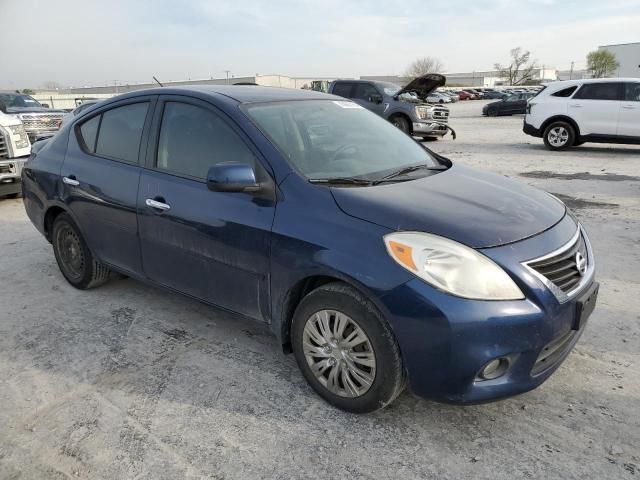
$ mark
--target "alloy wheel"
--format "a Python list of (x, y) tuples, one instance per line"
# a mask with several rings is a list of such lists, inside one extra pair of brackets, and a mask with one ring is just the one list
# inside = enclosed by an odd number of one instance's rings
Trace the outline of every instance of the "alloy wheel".
[(569, 138), (569, 133), (567, 129), (561, 126), (558, 126), (551, 129), (548, 134), (548, 140), (550, 144), (554, 147), (563, 147), (567, 142)]
[(362, 396), (370, 389), (374, 381), (376, 372), (376, 359), (371, 342), (362, 328), (350, 317), (340, 312), (332, 310), (321, 310), (307, 319), (303, 332), (303, 350), (307, 363), (317, 380), (330, 392), (341, 397), (348, 397), (353, 398)]

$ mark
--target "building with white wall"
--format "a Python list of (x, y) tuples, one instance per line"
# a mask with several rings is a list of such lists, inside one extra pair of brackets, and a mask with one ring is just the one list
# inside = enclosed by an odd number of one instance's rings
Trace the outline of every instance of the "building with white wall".
[(606, 50), (614, 54), (619, 65), (618, 69), (612, 76), (616, 77), (635, 78), (640, 78), (640, 42), (635, 43), (618, 44), (599, 46), (599, 50)]

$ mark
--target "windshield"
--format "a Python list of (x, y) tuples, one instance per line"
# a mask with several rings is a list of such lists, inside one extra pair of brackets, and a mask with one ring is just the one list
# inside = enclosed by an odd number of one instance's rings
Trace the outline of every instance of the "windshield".
[[(436, 167), (441, 166), (422, 146), (388, 122), (355, 103), (348, 101), (312, 100), (308, 101), (277, 102), (248, 105), (242, 109), (273, 142), (296, 169), (309, 179), (357, 178), (376, 181), (394, 171), (408, 166), (421, 165)], [(424, 170), (416, 174), (424, 176)]]
[(388, 82), (376, 82), (376, 85), (384, 90), (385, 94), (389, 96), (394, 96), (401, 90), (401, 86)]
[(0, 101), (4, 102), (7, 107), (41, 107), (42, 105), (37, 101), (28, 95), (16, 94), (0, 94)]

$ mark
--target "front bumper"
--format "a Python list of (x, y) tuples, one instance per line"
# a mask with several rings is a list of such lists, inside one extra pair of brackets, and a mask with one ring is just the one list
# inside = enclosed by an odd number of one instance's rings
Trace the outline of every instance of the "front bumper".
[[(520, 261), (542, 255), (567, 242), (576, 229), (575, 222), (568, 216), (555, 227), (533, 238), (502, 247), (482, 251), (506, 269), (518, 284), (526, 298), (514, 301), (482, 301), (462, 299), (437, 290), (417, 278), (398, 287), (380, 298), (399, 342), (412, 391), (419, 396), (446, 403), (472, 404), (501, 399), (531, 390), (543, 383), (560, 366), (584, 331), (584, 324), (577, 330), (572, 330), (575, 324), (577, 299), (593, 285), (593, 279), (571, 300), (561, 303), (545, 285), (521, 267)], [(493, 380), (479, 380), (478, 375), (484, 366), (492, 360), (501, 357), (508, 358), (509, 368), (505, 374)], [(553, 347), (553, 354), (542, 367), (540, 361)]]
[(0, 196), (13, 194), (21, 192), (21, 175), (22, 169), (28, 157), (23, 157), (19, 158), (0, 161)]
[(413, 122), (413, 134), (417, 136), (428, 136), (441, 137), (445, 135), (448, 131), (447, 127), (439, 123), (428, 121), (423, 122)]

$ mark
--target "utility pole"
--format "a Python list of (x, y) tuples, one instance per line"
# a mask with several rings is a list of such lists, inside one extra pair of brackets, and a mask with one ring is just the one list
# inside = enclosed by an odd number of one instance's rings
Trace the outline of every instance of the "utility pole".
[(576, 62), (572, 61), (571, 64), (570, 72), (570, 76), (569, 80), (572, 80), (573, 73), (574, 67), (574, 63)]
[(226, 82), (228, 86), (229, 83), (229, 76), (230, 70), (224, 70), (226, 74)]

